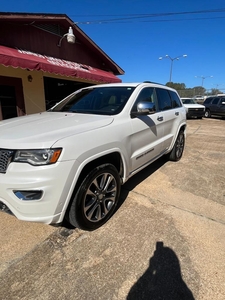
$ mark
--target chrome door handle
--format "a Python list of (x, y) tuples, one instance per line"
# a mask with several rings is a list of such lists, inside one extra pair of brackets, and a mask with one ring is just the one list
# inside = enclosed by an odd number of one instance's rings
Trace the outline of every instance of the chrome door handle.
[(157, 118), (158, 121), (163, 121), (163, 116), (160, 116), (158, 117)]

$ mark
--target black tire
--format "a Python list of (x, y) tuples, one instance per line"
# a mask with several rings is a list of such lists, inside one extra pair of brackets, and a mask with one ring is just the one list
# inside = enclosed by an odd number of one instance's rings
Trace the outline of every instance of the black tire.
[(183, 153), (185, 142), (185, 136), (183, 130), (180, 130), (179, 134), (178, 135), (172, 150), (169, 154), (168, 156), (170, 161), (179, 161), (181, 158)]
[(208, 109), (206, 109), (205, 112), (204, 116), (207, 118), (210, 118), (211, 116), (210, 110)]
[(98, 228), (108, 221), (115, 211), (119, 199), (121, 186), (120, 179), (117, 169), (111, 164), (104, 164), (99, 166), (94, 169), (86, 176), (73, 198), (68, 213), (67, 218), (70, 223), (75, 227), (85, 230), (94, 230)]

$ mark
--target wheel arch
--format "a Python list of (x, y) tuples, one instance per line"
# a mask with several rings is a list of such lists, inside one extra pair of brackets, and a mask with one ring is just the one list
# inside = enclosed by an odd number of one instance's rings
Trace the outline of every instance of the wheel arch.
[(113, 153), (106, 154), (102, 156), (97, 158), (90, 161), (83, 167), (75, 186), (75, 187), (80, 184), (88, 173), (93, 169), (98, 166), (103, 164), (110, 163), (115, 166), (121, 178), (123, 176), (124, 170), (121, 154), (118, 152), (111, 152)]
[(178, 131), (177, 129), (177, 133), (174, 137), (173, 142), (167, 152), (168, 154), (173, 148), (175, 143), (180, 132), (181, 131), (183, 131), (186, 139), (186, 128), (187, 124), (181, 124), (180, 128), (179, 129)]
[(112, 164), (117, 170), (120, 177), (120, 180), (122, 184), (122, 179), (124, 175), (125, 170), (124, 169), (124, 163), (120, 152), (116, 151), (114, 152), (103, 155), (88, 162), (83, 167), (73, 188), (73, 190), (68, 202), (65, 212), (64, 217), (64, 219), (67, 215), (69, 210), (72, 203), (72, 200), (74, 196), (78, 190), (79, 187), (87, 175), (92, 170), (96, 167), (108, 163)]
[(178, 133), (182, 130), (185, 134), (186, 132), (186, 126), (188, 125), (184, 124), (180, 127), (180, 128), (178, 132)]

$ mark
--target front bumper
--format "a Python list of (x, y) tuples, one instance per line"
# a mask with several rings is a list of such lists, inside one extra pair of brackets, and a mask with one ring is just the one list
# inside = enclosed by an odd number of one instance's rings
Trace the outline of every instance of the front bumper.
[[(51, 165), (34, 167), (26, 163), (11, 163), (8, 168), (6, 174), (0, 174), (0, 196), (1, 210), (6, 210), (6, 212), (10, 212), (21, 220), (39, 222), (49, 224), (62, 222), (67, 204), (69, 201), (73, 188), (74, 175), (76, 171), (76, 161), (64, 161), (66, 162), (61, 162)], [(18, 193), (15, 194), (15, 191), (42, 191), (40, 199), (32, 200), (23, 200), (18, 197)]]
[(203, 117), (205, 112), (204, 109), (188, 109), (187, 116), (187, 118), (196, 117)]

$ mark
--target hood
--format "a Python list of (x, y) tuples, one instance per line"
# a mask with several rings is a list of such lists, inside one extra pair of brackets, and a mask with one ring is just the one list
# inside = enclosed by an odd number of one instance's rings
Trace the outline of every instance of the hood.
[(11, 149), (49, 148), (57, 141), (66, 137), (88, 131), (94, 130), (101, 127), (107, 126), (112, 123), (114, 118), (110, 116), (103, 116), (97, 115), (55, 112), (45, 112), (42, 113), (13, 118), (8, 120), (0, 121), (0, 148)]
[(187, 108), (205, 108), (205, 106), (198, 104), (182, 104)]

